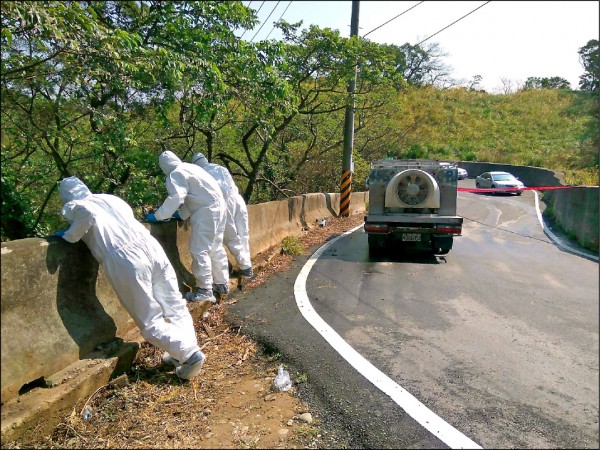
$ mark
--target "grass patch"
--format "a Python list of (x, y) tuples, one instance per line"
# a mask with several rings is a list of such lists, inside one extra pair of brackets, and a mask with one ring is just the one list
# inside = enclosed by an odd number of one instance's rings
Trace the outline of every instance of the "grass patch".
[(581, 169), (567, 170), (565, 173), (565, 182), (567, 185), (584, 186), (599, 186), (599, 173), (597, 168), (589, 168), (587, 169)]
[(295, 383), (299, 384), (302, 383), (306, 383), (308, 379), (308, 377), (306, 373), (301, 373), (303, 374), (298, 374), (295, 380)]
[(281, 253), (289, 255), (301, 255), (303, 252), (303, 246), (299, 238), (294, 236), (288, 236), (282, 239), (282, 246)]
[(313, 440), (317, 437), (319, 433), (318, 429), (307, 424), (302, 424), (295, 430), (294, 437), (300, 441)]

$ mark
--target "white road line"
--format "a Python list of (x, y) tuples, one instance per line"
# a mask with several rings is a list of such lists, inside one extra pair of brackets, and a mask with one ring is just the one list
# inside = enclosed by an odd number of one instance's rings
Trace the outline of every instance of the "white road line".
[(588, 254), (580, 251), (570, 246), (553, 233), (549, 228), (545, 226), (540, 209), (538, 196), (542, 194), (533, 190), (535, 199), (535, 205), (537, 217), (541, 227), (545, 234), (556, 244), (560, 247), (569, 252), (588, 258), (589, 258), (599, 262), (599, 258), (594, 255)]
[(304, 317), (343, 358), (376, 387), (386, 394), (415, 420), (431, 433), (451, 448), (456, 449), (464, 448), (475, 449), (482, 449), (479, 445), (454, 428), (430, 410), (413, 396), (394, 381), (374, 366), (355, 350), (318, 315), (310, 303), (306, 290), (306, 281), (313, 266), (326, 249), (338, 240), (362, 227), (362, 224), (333, 239), (318, 249), (309, 259), (300, 272), (295, 282), (294, 290), (297, 306)]

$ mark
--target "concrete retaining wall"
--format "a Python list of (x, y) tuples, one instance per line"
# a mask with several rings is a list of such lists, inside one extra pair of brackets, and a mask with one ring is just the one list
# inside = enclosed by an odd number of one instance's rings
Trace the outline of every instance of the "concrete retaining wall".
[(583, 246), (598, 253), (599, 247), (599, 187), (574, 187), (572, 188), (549, 191), (545, 191), (543, 199), (552, 205), (552, 214), (565, 232), (576, 237), (577, 241)]
[[(100, 345), (125, 336), (136, 327), (106, 279), (102, 269), (93, 258), (84, 243), (70, 244), (59, 238), (38, 239), (34, 238), (1, 243), (1, 289), (1, 395), (3, 405), (31, 387), (44, 386), (53, 374), (86, 357)], [(300, 234), (304, 228), (314, 226), (317, 219), (336, 216), (339, 209), (339, 194), (316, 193), (299, 196), (284, 200), (249, 206), (250, 240), (252, 257), (280, 244), (283, 237)], [(188, 246), (190, 229), (188, 222), (171, 221), (166, 223), (146, 225), (163, 246), (177, 273), (180, 290), (184, 293), (195, 285)], [(351, 199), (351, 212), (364, 211), (368, 193), (353, 193)]]

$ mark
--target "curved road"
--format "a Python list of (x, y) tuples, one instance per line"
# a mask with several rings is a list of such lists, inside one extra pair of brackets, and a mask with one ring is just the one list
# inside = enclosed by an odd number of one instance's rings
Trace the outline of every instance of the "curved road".
[[(527, 191), (521, 196), (459, 193), (458, 214), (464, 217), (463, 236), (456, 238), (454, 247), (445, 258), (390, 253), (386, 258), (369, 259), (366, 235), (361, 228), (323, 248), (319, 258), (312, 260), (304, 290), (308, 304), (326, 325), (311, 326), (297, 305), (294, 286), (309, 257), (298, 257), (290, 270), (278, 274), (266, 284), (246, 293), (237, 304), (230, 306), (230, 313), (258, 340), (281, 352), (293, 375), (306, 374), (309, 382), (298, 385), (300, 390), (318, 409), (319, 419), (332, 429), (339, 446), (371, 448), (446, 448), (451, 447), (598, 448), (598, 262), (562, 250), (546, 236), (538, 220), (534, 191)], [(355, 369), (363, 366), (363, 358), (384, 374), (387, 382), (416, 401), (404, 408)], [(345, 352), (326, 340), (327, 326), (358, 354)], [(439, 433), (439, 422), (465, 439), (449, 440), (447, 431)]]

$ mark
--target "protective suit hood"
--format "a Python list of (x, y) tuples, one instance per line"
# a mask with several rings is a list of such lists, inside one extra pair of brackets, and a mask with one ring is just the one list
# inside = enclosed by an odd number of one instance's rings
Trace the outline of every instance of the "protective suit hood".
[(59, 195), (63, 205), (70, 201), (83, 199), (93, 194), (91, 192), (88, 188), (80, 179), (74, 176), (72, 176), (62, 180), (59, 187)]
[(207, 159), (203, 154), (198, 152), (199, 153), (194, 153), (194, 154), (192, 158), (192, 163), (198, 165), (203, 168), (208, 164), (208, 160)]
[(166, 150), (159, 157), (159, 165), (163, 172), (168, 175), (175, 169), (183, 162), (171, 151)]

